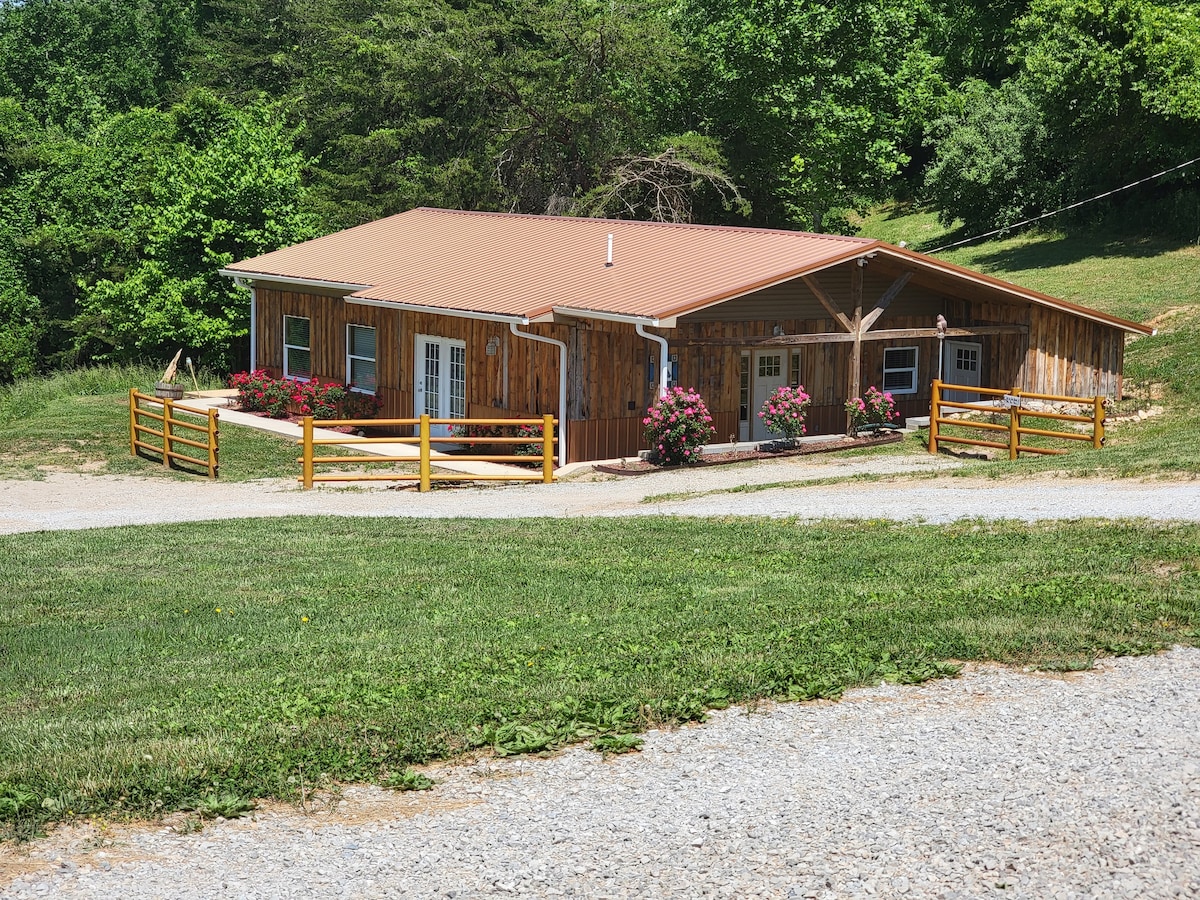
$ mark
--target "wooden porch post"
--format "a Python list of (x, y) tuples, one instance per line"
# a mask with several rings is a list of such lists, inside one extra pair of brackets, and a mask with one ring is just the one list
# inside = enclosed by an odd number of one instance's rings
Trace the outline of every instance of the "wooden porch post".
[[(866, 261), (859, 258), (851, 268), (851, 295), (854, 311), (851, 322), (853, 338), (849, 366), (848, 391), (847, 401), (861, 394), (861, 363), (863, 324), (863, 267)], [(850, 435), (852, 425), (851, 414), (847, 410), (845, 432)]]

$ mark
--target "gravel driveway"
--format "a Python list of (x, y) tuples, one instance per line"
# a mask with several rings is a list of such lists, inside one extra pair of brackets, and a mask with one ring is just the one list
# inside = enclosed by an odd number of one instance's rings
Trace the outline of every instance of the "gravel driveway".
[[(706, 725), (648, 735), (644, 752), (610, 759), (577, 747), (547, 759), (470, 760), (432, 770), (439, 783), (430, 793), (395, 795), (373, 788), (351, 788), (335, 807), (306, 812), (278, 805), (264, 807), (251, 819), (218, 823), (189, 836), (162, 826), (69, 826), (28, 847), (0, 847), (0, 897), (164, 898), (587, 897), (1200, 897), (1200, 649), (1179, 649), (1156, 657), (1104, 661), (1098, 671), (1059, 677), (971, 666), (960, 679), (850, 692), (842, 702), (771, 705), (716, 713)], [(43, 482), (0, 482), (0, 533), (245, 516), (312, 514), (403, 516), (747, 515), (887, 518), (941, 522), (967, 517), (1034, 519), (1110, 516), (1200, 521), (1200, 483), (1045, 479), (1005, 482), (950, 477), (944, 458), (764, 463), (587, 483), (415, 491), (326, 489), (303, 494), (287, 481), (232, 485), (104, 477), (52, 474)], [(819, 480), (848, 473), (894, 479), (722, 493), (737, 485)], [(904, 479), (913, 470), (938, 477)]]
[(352, 789), (336, 808), (308, 815), (278, 806), (186, 836), (166, 828), (70, 828), (28, 851), (0, 850), (0, 891), (6, 897), (152, 898), (601, 897), (884, 897), (1159, 898), (1200, 896), (1200, 650), (1181, 649), (1155, 657), (1106, 661), (1098, 671), (1066, 676), (1028, 674), (991, 666), (971, 667), (960, 679), (853, 691), (842, 701), (724, 710), (702, 726), (648, 734), (644, 752), (608, 759), (578, 747), (545, 759), (478, 760), (431, 770), (440, 783), (428, 793), (392, 795), (377, 789)]
[[(939, 523), (963, 518), (1062, 519), (1085, 517), (1139, 517), (1200, 522), (1200, 481), (1114, 481), (1064, 477), (1006, 481), (951, 476), (955, 462), (941, 457), (881, 457), (816, 463), (810, 456), (754, 464), (609, 478), (605, 480), (478, 487), (444, 487), (428, 493), (375, 487), (323, 487), (304, 493), (293, 481), (281, 479), (248, 483), (190, 481), (50, 473), (44, 481), (0, 481), (0, 533), (200, 520), (245, 516), (317, 515), (487, 518), (658, 515), (878, 518)], [(816, 481), (810, 486), (729, 492), (730, 488)], [(819, 483), (849, 476), (867, 476), (889, 480)]]

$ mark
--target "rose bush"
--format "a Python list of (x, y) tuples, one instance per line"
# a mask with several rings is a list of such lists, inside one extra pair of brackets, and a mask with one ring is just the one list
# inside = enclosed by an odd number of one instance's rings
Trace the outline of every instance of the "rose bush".
[(801, 385), (794, 387), (784, 385), (776, 389), (765, 402), (758, 413), (759, 417), (770, 432), (781, 435), (785, 439), (794, 439), (806, 434), (805, 417), (805, 410), (812, 400)]
[(383, 405), (377, 396), (351, 391), (347, 385), (323, 384), (315, 380), (304, 382), (275, 378), (265, 370), (259, 369), (252, 372), (236, 373), (229, 378), (229, 386), (237, 390), (237, 404), (240, 409), (247, 412), (261, 412), (273, 418), (284, 418), (291, 413), (323, 419), (346, 418), (370, 418), (375, 416)]
[(865, 425), (880, 425), (889, 423), (899, 418), (892, 393), (878, 390), (875, 386), (870, 386), (862, 397), (852, 398), (846, 402), (845, 409), (850, 413), (852, 429), (856, 430)]
[(690, 464), (699, 461), (702, 446), (711, 441), (715, 433), (712, 417), (700, 395), (692, 388), (673, 387), (652, 404), (643, 420), (645, 438), (649, 445), (653, 459), (664, 465)]

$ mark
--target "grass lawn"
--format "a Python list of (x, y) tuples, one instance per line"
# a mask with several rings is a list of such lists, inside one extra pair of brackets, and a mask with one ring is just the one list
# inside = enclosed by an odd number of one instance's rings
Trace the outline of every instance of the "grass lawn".
[[(197, 468), (188, 473), (164, 469), (158, 457), (134, 457), (129, 450), (128, 390), (133, 386), (150, 395), (159, 372), (142, 367), (107, 366), (69, 371), (0, 388), (0, 478), (41, 478), (48, 471), (57, 471), (196, 479)], [(236, 482), (263, 478), (298, 477), (300, 470), (297, 460), (300, 450), (292, 439), (223, 421), (219, 423), (220, 480)], [(320, 451), (324, 456), (353, 455), (350, 451), (327, 446)], [(211, 380), (200, 385), (207, 388), (220, 386)]]
[(944, 660), (992, 659), (1060, 668), (1086, 667), (1094, 656), (1196, 641), (1200, 617), (1200, 527), (1128, 523), (902, 525), (868, 522), (815, 526), (759, 520), (412, 521), (303, 518), (14, 535), (0, 538), (0, 574), (11, 598), (0, 610), (0, 817), (12, 834), (30, 834), (45, 820), (78, 814), (149, 815), (212, 795), (293, 797), (301, 783), (396, 779), (411, 764), (477, 746), (531, 751), (594, 733), (623, 733), (652, 723), (698, 718), (707, 707), (745, 698), (835, 696), (846, 686), (886, 677), (911, 682), (948, 673)]

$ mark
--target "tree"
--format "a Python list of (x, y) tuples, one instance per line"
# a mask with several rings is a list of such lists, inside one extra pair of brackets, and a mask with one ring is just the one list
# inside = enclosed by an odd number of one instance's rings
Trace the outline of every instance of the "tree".
[(753, 206), (755, 223), (771, 225), (791, 224), (819, 231), (832, 224), (830, 214), (884, 196), (907, 156), (903, 148), (941, 88), (934, 61), (923, 46), (918, 29), (918, 7), (890, 0), (841, 0), (828, 4), (809, 4), (786, 0), (682, 0), (680, 24), (697, 59), (684, 94), (698, 114), (695, 128), (722, 140), (734, 174)]
[(925, 194), (938, 210), (940, 220), (947, 225), (960, 218), (968, 230), (981, 231), (1010, 224), (1046, 208), (1057, 196), (1059, 176), (1055, 172), (1056, 161), (1049, 145), (1049, 132), (1040, 109), (1015, 80), (995, 88), (975, 79), (964, 84), (955, 95), (952, 109), (930, 123), (926, 138), (937, 148), (936, 159), (925, 175)]

